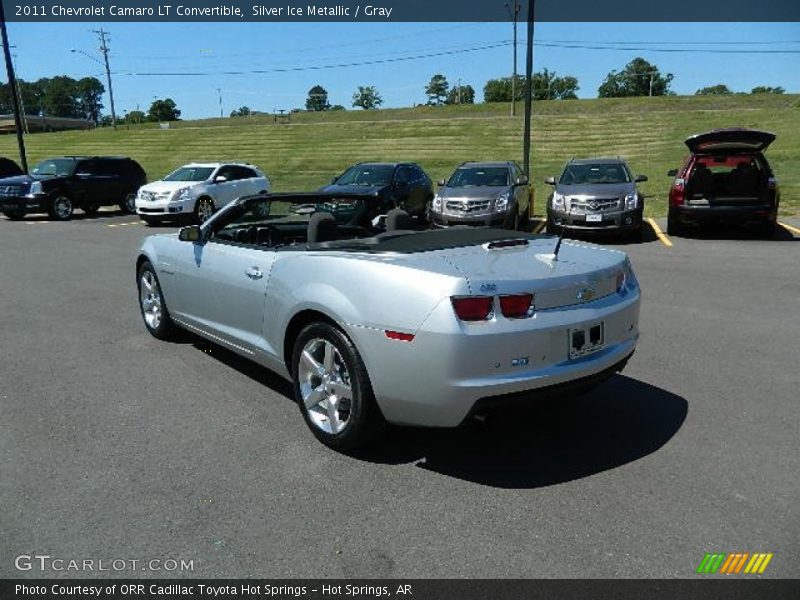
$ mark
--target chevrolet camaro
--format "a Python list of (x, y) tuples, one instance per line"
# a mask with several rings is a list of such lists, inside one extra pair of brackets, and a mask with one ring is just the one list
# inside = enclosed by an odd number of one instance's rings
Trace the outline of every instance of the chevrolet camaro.
[(307, 425), (320, 441), (339, 450), (355, 449), (378, 436), (386, 423), (449, 428), (506, 403), (583, 392), (624, 368), (638, 341), (640, 288), (624, 252), (549, 236), (471, 227), (415, 231), (408, 215), (400, 209), (391, 210), (379, 231), (362, 198), (319, 193), (245, 197), (231, 203), (203, 224), (184, 227), (177, 233), (146, 237), (135, 260), (140, 310), (148, 332), (164, 340), (184, 328), (263, 365), (293, 382), (294, 394)]

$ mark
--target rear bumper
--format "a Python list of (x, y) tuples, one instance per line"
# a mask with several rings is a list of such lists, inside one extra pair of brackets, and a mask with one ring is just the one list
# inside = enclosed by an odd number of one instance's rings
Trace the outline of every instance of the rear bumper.
[(587, 214), (570, 214), (551, 211), (549, 216), (552, 223), (557, 226), (567, 227), (567, 229), (587, 231), (620, 231), (637, 229), (642, 226), (643, 210), (639, 208), (634, 210), (605, 213), (593, 213), (600, 216), (601, 221), (587, 221)]
[[(515, 395), (531, 398), (531, 392), (542, 390), (568, 392), (572, 384), (585, 387), (598, 382), (620, 368), (635, 349), (639, 337), (638, 328), (640, 297), (638, 288), (621, 295), (617, 293), (583, 305), (538, 311), (532, 318), (513, 321), (492, 319), (486, 322), (468, 324), (455, 321), (449, 301), (439, 304), (410, 343), (387, 339), (383, 331), (358, 327), (348, 330), (366, 363), (377, 401), (386, 419), (395, 424), (441, 427), (456, 427), (472, 413), (492, 401), (485, 399)], [(587, 326), (604, 322), (605, 337), (603, 349), (577, 358), (569, 359), (569, 332), (571, 328)]]
[(768, 202), (740, 206), (722, 205), (692, 205), (670, 206), (669, 211), (669, 217), (672, 222), (683, 224), (699, 224), (715, 222), (731, 222), (740, 223), (774, 221), (777, 217), (777, 208), (773, 203)]

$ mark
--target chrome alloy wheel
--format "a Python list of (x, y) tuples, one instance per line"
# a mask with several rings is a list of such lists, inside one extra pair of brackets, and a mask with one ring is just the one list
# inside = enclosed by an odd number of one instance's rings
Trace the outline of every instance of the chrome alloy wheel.
[(209, 219), (214, 213), (214, 206), (212, 201), (208, 198), (202, 198), (198, 200), (196, 211), (197, 218), (200, 223), (202, 223)]
[(300, 356), (298, 375), (300, 392), (305, 408), (312, 423), (322, 431), (329, 434), (337, 434), (344, 430), (350, 421), (352, 401), (352, 391), (349, 372), (342, 356), (336, 347), (330, 342), (321, 338), (314, 338), (306, 344)]
[(140, 285), (140, 303), (143, 316), (147, 325), (151, 329), (158, 329), (162, 319), (162, 305), (161, 294), (159, 286), (155, 276), (152, 271), (146, 270), (141, 274)]
[(73, 212), (73, 205), (71, 200), (68, 196), (61, 195), (56, 198), (53, 205), (53, 209), (56, 217), (60, 220), (66, 220), (70, 218)]

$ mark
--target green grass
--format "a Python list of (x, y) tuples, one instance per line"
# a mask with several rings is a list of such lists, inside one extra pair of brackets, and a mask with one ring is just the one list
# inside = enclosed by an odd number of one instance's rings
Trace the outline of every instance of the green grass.
[[(30, 162), (58, 154), (112, 154), (132, 156), (142, 164), (152, 181), (188, 160), (245, 160), (260, 166), (270, 175), (276, 191), (309, 190), (324, 184), (350, 164), (368, 160), (410, 160), (419, 162), (434, 180), (445, 177), (463, 160), (522, 159), (522, 104), (517, 106), (517, 117), (510, 117), (508, 104), (481, 104), (477, 105), (295, 114), (290, 124), (275, 124), (270, 115), (180, 122), (172, 124), (169, 130), (160, 130), (156, 124), (94, 130), (28, 135), (27, 144)], [(556, 175), (569, 157), (623, 155), (637, 173), (647, 174), (651, 180), (641, 186), (648, 196), (647, 215), (660, 217), (666, 214), (666, 195), (671, 181), (665, 172), (679, 166), (687, 151), (682, 141), (689, 135), (718, 127), (738, 126), (768, 129), (779, 137), (766, 153), (782, 185), (782, 214), (800, 214), (800, 95), (736, 95), (725, 97), (668, 97), (536, 102), (533, 107), (532, 136), (532, 172), (537, 194), (536, 210), (539, 214), (550, 187), (540, 183), (545, 176)], [(17, 156), (14, 136), (0, 137), (0, 155)]]

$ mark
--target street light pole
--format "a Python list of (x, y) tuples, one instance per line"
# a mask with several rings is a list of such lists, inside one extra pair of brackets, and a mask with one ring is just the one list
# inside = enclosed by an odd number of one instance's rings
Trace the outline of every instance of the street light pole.
[(116, 118), (114, 100), (112, 82), (108, 56), (109, 50), (106, 41), (106, 37), (109, 33), (102, 28), (99, 30), (95, 30), (99, 37), (101, 42), (101, 46), (100, 49), (103, 54), (109, 90), (109, 94), (112, 122), (112, 126), (115, 130), (117, 125)]
[(526, 72), (524, 115), (523, 164), (526, 177), (530, 180), (530, 147), (531, 125), (532, 79), (533, 55), (534, 19), (535, 0), (528, 0), (527, 29)]
[(221, 87), (220, 89), (219, 87), (215, 89), (218, 91), (219, 97), (220, 119), (221, 118), (223, 118), (223, 107), (222, 100)]
[(20, 166), (25, 173), (29, 172), (26, 154), (21, 120), (19, 99), (18, 95), (14, 92), (17, 88), (16, 79), (10, 53), (6, 25), (3, 3), (0, 1), (0, 34), (2, 34), (2, 43), (9, 85), (12, 92), (12, 99), (14, 110), (14, 115), (16, 135), (18, 143), (20, 158)]
[(513, 67), (511, 85), (511, 107), (510, 116), (515, 116), (516, 85), (517, 69), (517, 23), (518, 17), (521, 7), (517, 0), (513, 0), (513, 10), (507, 2), (505, 5), (511, 16), (513, 23)]

